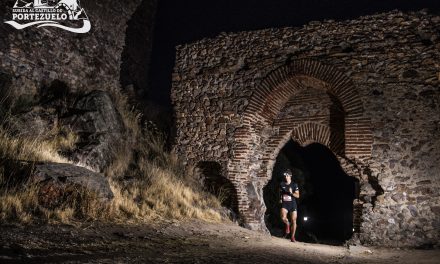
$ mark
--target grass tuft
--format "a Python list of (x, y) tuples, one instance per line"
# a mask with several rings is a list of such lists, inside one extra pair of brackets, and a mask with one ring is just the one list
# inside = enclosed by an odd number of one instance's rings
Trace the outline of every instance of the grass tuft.
[(41, 200), (40, 187), (36, 185), (27, 184), (17, 187), (8, 187), (5, 179), (6, 173), (2, 161), (8, 160), (38, 162), (72, 163), (68, 158), (61, 155), (75, 148), (78, 137), (66, 127), (56, 127), (47, 135), (39, 135), (33, 138), (13, 135), (5, 128), (0, 128), (0, 222), (18, 222), (22, 223), (47, 222), (66, 223), (74, 221), (91, 221), (96, 220), (114, 222), (126, 222), (145, 223), (159, 218), (176, 219), (199, 219), (212, 222), (222, 221), (220, 201), (212, 195), (203, 191), (196, 180), (192, 171), (183, 166), (175, 154), (166, 150), (164, 136), (140, 126), (140, 115), (128, 106), (127, 98), (119, 93), (113, 93), (112, 95), (126, 127), (126, 142), (122, 144), (115, 144), (113, 151), (114, 161), (103, 173), (108, 178), (115, 197), (109, 202), (104, 202), (100, 200), (92, 193), (80, 188), (61, 203), (51, 207), (46, 206)]

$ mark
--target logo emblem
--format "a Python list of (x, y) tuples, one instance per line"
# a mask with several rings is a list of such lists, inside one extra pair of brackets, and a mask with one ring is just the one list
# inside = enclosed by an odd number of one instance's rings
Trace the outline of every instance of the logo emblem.
[(31, 26), (42, 27), (55, 27), (75, 33), (86, 33), (90, 31), (91, 27), (91, 23), (83, 8), (81, 8), (79, 0), (17, 0), (12, 11), (12, 20), (4, 22), (20, 30)]

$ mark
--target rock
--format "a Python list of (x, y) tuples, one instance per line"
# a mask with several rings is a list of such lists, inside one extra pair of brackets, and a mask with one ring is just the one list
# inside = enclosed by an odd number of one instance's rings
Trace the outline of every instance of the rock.
[(8, 74), (4, 73), (0, 71), (0, 116), (3, 116), (7, 109), (6, 110), (4, 106), (10, 105), (11, 104), (9, 96), (12, 77)]
[(392, 196), (391, 198), (396, 202), (402, 202), (405, 198), (405, 196), (401, 193), (397, 193), (393, 195)]
[(117, 111), (108, 93), (103, 91), (95, 90), (77, 100), (72, 110), (73, 111), (70, 124), (74, 130), (80, 133), (123, 133), (124, 128), (120, 114)]
[(402, 77), (405, 78), (416, 78), (418, 76), (418, 72), (417, 71), (413, 69), (408, 69), (410, 70), (407, 70), (402, 73)]
[(78, 99), (75, 103), (68, 116), (62, 119), (62, 123), (71, 127), (72, 131), (80, 137), (77, 150), (72, 155), (73, 160), (80, 163), (88, 166), (98, 171), (103, 171), (114, 159), (112, 150), (117, 144), (121, 142), (122, 136), (125, 130), (121, 116), (114, 105), (108, 93), (96, 90)]
[(437, 215), (440, 215), (440, 206), (432, 206), (431, 209), (432, 212)]
[(370, 196), (374, 196), (376, 193), (372, 186), (370, 184), (364, 183), (366, 184), (362, 184), (361, 187), (360, 194), (363, 195)]
[(350, 255), (351, 254), (371, 254), (373, 253), (372, 250), (371, 251), (368, 247), (360, 246), (354, 246), (350, 245), (349, 248)]
[(40, 193), (40, 198), (44, 205), (49, 206), (54, 206), (61, 202), (59, 197), (65, 197), (74, 191), (79, 192), (83, 187), (85, 191), (89, 191), (96, 195), (101, 201), (109, 201), (114, 197), (108, 181), (102, 174), (96, 173), (88, 169), (70, 164), (52, 163), (43, 163), (39, 164), (36, 164), (33, 172), (30, 178), (31, 182), (37, 184), (41, 184)]
[(409, 205), (408, 208), (408, 209), (413, 217), (417, 217), (418, 216), (418, 212), (417, 208), (413, 205)]

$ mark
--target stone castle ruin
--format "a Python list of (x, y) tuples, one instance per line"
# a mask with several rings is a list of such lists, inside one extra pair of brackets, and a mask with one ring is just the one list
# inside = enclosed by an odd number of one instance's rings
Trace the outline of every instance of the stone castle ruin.
[[(225, 34), (177, 47), (172, 96), (176, 120), (175, 150), (187, 165), (196, 167), (210, 191), (223, 195), (224, 203), (237, 213), (243, 225), (253, 229), (272, 231), (268, 221), (273, 206), (267, 198), (267, 190), (279, 171), (279, 161), (289, 147), (307, 151), (315, 146), (325, 149), (352, 182), (339, 187), (338, 193), (355, 193), (350, 199), (353, 239), (364, 244), (392, 246), (426, 246), (438, 244), (440, 225), (439, 179), (440, 175), (440, 57), (440, 17), (423, 12), (406, 14), (394, 11), (385, 14), (363, 17), (350, 21), (313, 22), (301, 28), (287, 28)], [(93, 102), (108, 109), (112, 104), (110, 94), (122, 88), (133, 97), (139, 98), (146, 95), (147, 75), (156, 1), (152, 0), (122, 2), (104, 0), (98, 4), (93, 1), (81, 1), (81, 5), (93, 19), (93, 30), (79, 39), (64, 31), (32, 30), (16, 30), (3, 22), (0, 27), (0, 94), (11, 96), (11, 108), (25, 111), (19, 117), (23, 126), (16, 129), (39, 134), (65, 119), (59, 118), (51, 105), (40, 105), (52, 88), (74, 94), (87, 94), (76, 107), (81, 109)], [(118, 127), (108, 122), (92, 131), (82, 129), (83, 135), (101, 135), (106, 128), (106, 137), (99, 144), (102, 153), (108, 153), (108, 147), (115, 144), (110, 138), (129, 140)], [(111, 160), (86, 158), (99, 168), (106, 167)], [(10, 18), (14, 1), (1, 1), (7, 9), (4, 16)], [(331, 172), (318, 179), (324, 184), (338, 177)], [(306, 197), (309, 178), (304, 178), (305, 185), (300, 185), (301, 197)], [(90, 153), (85, 143), (77, 154)], [(300, 214), (305, 207), (305, 201), (300, 201)], [(35, 1), (19, 1), (23, 6)], [(117, 111), (100, 111), (111, 114)]]
[(252, 229), (266, 230), (265, 218), (266, 208), (263, 191), (273, 176), (274, 166), (281, 150), (290, 140), (303, 147), (318, 143), (331, 151), (345, 173), (357, 180), (356, 194), (353, 203), (354, 238), (365, 244), (395, 246), (415, 246), (435, 244), (440, 240), (440, 165), (440, 17), (421, 12), (407, 14), (398, 12), (362, 17), (355, 20), (339, 22), (332, 21), (312, 22), (301, 28), (286, 28), (223, 34), (216, 37), (177, 47), (176, 63), (173, 78), (172, 99), (175, 111), (177, 132), (174, 149), (188, 165), (197, 167), (212, 184), (216, 183), (230, 186), (230, 206), (236, 210), (244, 225)]

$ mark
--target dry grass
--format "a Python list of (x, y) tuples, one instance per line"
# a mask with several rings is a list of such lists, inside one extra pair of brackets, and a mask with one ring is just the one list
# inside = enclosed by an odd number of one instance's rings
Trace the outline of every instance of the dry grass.
[(40, 195), (38, 186), (33, 185), (22, 189), (15, 188), (11, 189), (2, 189), (0, 192), (0, 221), (4, 222), (33, 223), (37, 222), (58, 223), (70, 223), (73, 221), (83, 220), (110, 219), (110, 204), (101, 203), (92, 193), (88, 193), (83, 190), (79, 190), (69, 195), (67, 200), (55, 207), (48, 207), (40, 203)]
[(70, 161), (58, 153), (58, 150), (62, 150), (73, 146), (76, 140), (76, 136), (69, 132), (64, 136), (58, 136), (53, 140), (45, 139), (40, 135), (33, 138), (27, 137), (14, 137), (7, 130), (0, 126), (0, 217), (0, 221), (17, 221), (23, 223), (29, 223), (37, 218), (52, 219), (57, 219), (63, 223), (69, 218), (72, 210), (68, 209), (64, 210), (60, 208), (52, 210), (47, 209), (39, 205), (38, 200), (38, 190), (37, 186), (32, 186), (28, 188), (10, 188), (5, 178), (5, 168), (2, 164), (1, 161), (15, 162), (18, 168), (19, 161), (68, 163)]
[(114, 158), (112, 163), (107, 169), (105, 173), (109, 178), (115, 178), (120, 176), (124, 174), (129, 168), (128, 168), (133, 158), (133, 149), (137, 144), (138, 140), (142, 137), (142, 130), (140, 124), (141, 115), (139, 112), (129, 105), (127, 96), (118, 91), (110, 91), (111, 96), (114, 103), (118, 111), (121, 115), (126, 131), (125, 133), (126, 135), (123, 142), (116, 142), (113, 146), (112, 150)]
[(36, 217), (32, 213), (34, 208), (38, 206), (36, 203), (37, 200), (34, 192), (30, 190), (23, 192), (16, 192), (8, 190), (4, 190), (0, 195), (0, 220), (5, 221), (17, 221), (23, 223), (28, 223)]
[(116, 198), (114, 201), (114, 206), (133, 219), (145, 220), (154, 217), (162, 217), (176, 219), (196, 218), (208, 221), (221, 221), (222, 218), (219, 212), (221, 205), (218, 199), (211, 195), (202, 191), (192, 176), (191, 170), (186, 170), (178, 160), (175, 154), (164, 151), (164, 144), (160, 137), (155, 136), (146, 131), (142, 139), (138, 153), (137, 168), (133, 175), (133, 179), (129, 182), (121, 185), (116, 182), (112, 183)]
[[(165, 151), (163, 137), (141, 127), (139, 123), (140, 115), (128, 106), (126, 97), (117, 94), (113, 94), (117, 107), (123, 118), (127, 131), (126, 137), (131, 139), (123, 144), (116, 144), (113, 150), (115, 158), (113, 164), (103, 173), (109, 178), (115, 197), (111, 202), (101, 202), (94, 195), (83, 190), (77, 193), (60, 205), (53, 208), (46, 208), (39, 200), (39, 190), (37, 185), (25, 188), (0, 188), (0, 222), (9, 221), (17, 221), (23, 223), (28, 223), (37, 221), (56, 222), (63, 222), (97, 220), (116, 222), (148, 222), (157, 218), (180, 219), (196, 218), (208, 221), (219, 221), (223, 219), (220, 212), (221, 206), (220, 201), (215, 197), (203, 191), (194, 178), (191, 170), (187, 170), (180, 162), (175, 154)], [(41, 136), (34, 138), (14, 137), (5, 130), (0, 128), (0, 161), (5, 160), (43, 161), (63, 163), (71, 163), (68, 159), (58, 154), (65, 150), (73, 148), (77, 139), (75, 135), (64, 128), (57, 128), (48, 135)], [(2, 182), (4, 174), (0, 162), (0, 186), (6, 186)], [(122, 180), (121, 175), (129, 176)]]
[(194, 218), (212, 222), (217, 222), (223, 220), (217, 209), (220, 205), (216, 199), (194, 189), (175, 179), (161, 168), (157, 168), (152, 167), (151, 172), (158, 176), (149, 183), (137, 181), (126, 187), (121, 188), (119, 184), (113, 184), (113, 190), (115, 194), (115, 198), (112, 204), (115, 218), (120, 220), (129, 219), (136, 221), (147, 222), (151, 219), (161, 218), (174, 219), (189, 219)]
[(38, 161), (43, 161), (63, 163), (69, 163), (68, 159), (63, 157), (59, 155), (57, 150), (61, 147), (59, 144), (68, 144), (64, 142), (58, 142), (57, 140), (49, 141), (42, 140), (40, 137), (31, 138), (23, 137), (14, 137), (5, 130), (0, 127), (0, 160), (10, 159), (15, 160)]
[[(193, 176), (192, 170), (185, 168), (174, 153), (166, 151), (164, 136), (153, 129), (142, 129), (139, 124), (140, 114), (129, 106), (127, 97), (117, 92), (113, 92), (112, 97), (123, 119), (124, 124), (127, 129), (127, 138), (132, 139), (131, 145), (127, 144), (115, 146), (115, 160), (105, 173), (109, 178), (114, 178), (125, 173), (133, 179), (127, 182), (122, 182), (117, 179), (111, 182), (115, 198), (112, 205), (112, 212), (115, 218), (129, 218), (134, 220), (147, 221), (152, 218), (161, 217), (176, 219), (195, 218), (210, 221), (220, 221), (222, 218), (219, 212), (221, 205), (217, 198), (203, 191)], [(136, 160), (132, 157), (135, 152)], [(131, 164), (131, 169), (127, 170)]]
[(62, 127), (58, 125), (52, 129), (51, 134), (48, 138), (44, 139), (43, 142), (50, 145), (52, 149), (54, 149), (58, 151), (59, 152), (64, 152), (73, 150), (75, 148), (75, 144), (78, 142), (79, 138), (77, 134), (73, 132), (70, 128)]

